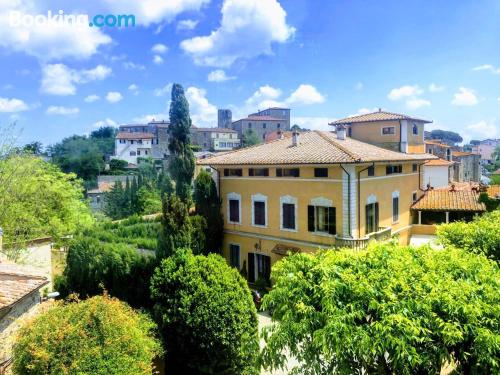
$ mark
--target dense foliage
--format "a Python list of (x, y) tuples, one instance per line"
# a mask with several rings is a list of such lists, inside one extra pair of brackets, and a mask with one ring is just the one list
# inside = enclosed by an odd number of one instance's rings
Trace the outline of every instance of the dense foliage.
[(442, 130), (438, 129), (435, 129), (428, 133), (428, 138), (441, 140), (445, 143), (452, 145), (457, 144), (455, 143), (460, 143), (464, 140), (463, 139), (458, 133), (451, 131)]
[(63, 275), (56, 282), (56, 288), (65, 296), (71, 293), (76, 293), (83, 297), (101, 294), (105, 290), (111, 295), (126, 301), (134, 307), (150, 307), (149, 288), (149, 281), (157, 263), (154, 256), (154, 251), (160, 226), (160, 222), (146, 221), (137, 218), (132, 218), (119, 223), (104, 223), (84, 231), (70, 242), (68, 253), (66, 268)]
[(206, 230), (206, 248), (207, 252), (220, 252), (222, 246), (223, 230), (223, 218), (221, 212), (221, 201), (218, 195), (216, 186), (214, 180), (208, 172), (202, 170), (195, 180), (194, 200), (197, 214), (201, 215), (205, 219), (207, 227)]
[(500, 262), (500, 210), (497, 210), (483, 215), (468, 223), (464, 222), (455, 222), (447, 224), (442, 224), (437, 227), (437, 235), (441, 242), (446, 246), (452, 246), (472, 252), (485, 255), (489, 258)]
[(98, 375), (150, 375), (152, 371), (152, 360), (161, 353), (160, 343), (153, 337), (155, 325), (146, 315), (137, 312), (125, 304), (115, 299), (99, 296), (80, 302), (74, 302), (66, 304), (60, 303), (34, 319), (21, 329), (14, 350), (14, 373), (21, 375), (91, 374)]
[(83, 190), (80, 182), (75, 175), (62, 173), (57, 167), (33, 155), (12, 155), (0, 160), (0, 226), (4, 231), (4, 244), (15, 243), (17, 245), (4, 248), (14, 259), (19, 253), (19, 249), (24, 247), (25, 241), (46, 236), (53, 236), (56, 240), (74, 232), (77, 228), (90, 224), (92, 220), (90, 212), (83, 200)]
[(248, 129), (242, 136), (242, 147), (247, 147), (259, 144), (261, 141), (258, 137), (256, 133), (251, 129)]
[(152, 278), (151, 291), (155, 303), (154, 311), (167, 351), (167, 366), (183, 374), (257, 374), (255, 363), (258, 352), (258, 340), (256, 311), (246, 282), (235, 269), (228, 266), (223, 258), (214, 254), (207, 256), (195, 256), (188, 250), (181, 250), (163, 261)]
[(273, 311), (273, 319), (280, 323), (270, 327), (265, 334), (266, 345), (262, 353), (263, 365), (278, 368), (286, 361), (286, 354), (294, 356), (299, 362), (293, 373), (298, 374), (438, 374), (443, 366), (457, 366), (458, 373), (498, 373), (500, 369), (500, 275), (498, 265), (482, 256), (451, 248), (439, 251), (426, 247), (419, 248), (401, 247), (394, 244), (373, 244), (366, 250), (323, 251), (316, 254), (296, 254), (285, 258), (274, 266), (272, 274), (275, 284), (271, 292), (264, 298), (263, 307)]
[(174, 194), (173, 194), (163, 196), (162, 207), (162, 216), (161, 220), (162, 226), (159, 237), (157, 253), (157, 258), (162, 259), (171, 255), (179, 248), (190, 247), (191, 243), (192, 229), (191, 223), (188, 212), (188, 206), (183, 202)]
[(169, 145), (170, 157), (169, 168), (170, 174), (175, 182), (176, 194), (184, 201), (189, 201), (191, 194), (191, 185), (194, 173), (195, 165), (195, 160), (190, 141), (191, 123), (189, 112), (189, 105), (184, 93), (183, 87), (179, 84), (174, 84), (172, 88), (169, 114), (170, 118), (170, 125), (168, 129), (169, 135)]

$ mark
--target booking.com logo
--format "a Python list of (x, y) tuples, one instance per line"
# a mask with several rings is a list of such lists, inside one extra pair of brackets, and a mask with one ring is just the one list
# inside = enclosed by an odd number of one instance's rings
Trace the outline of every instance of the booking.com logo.
[(69, 25), (82, 26), (86, 25), (90, 27), (134, 27), (136, 22), (135, 15), (118, 15), (110, 14), (104, 15), (100, 14), (90, 17), (86, 14), (66, 14), (61, 10), (54, 14), (49, 10), (46, 15), (44, 14), (39, 14), (35, 15), (27, 14), (17, 11), (11, 11), (9, 17), (9, 23), (11, 27), (51, 26), (64, 26)]

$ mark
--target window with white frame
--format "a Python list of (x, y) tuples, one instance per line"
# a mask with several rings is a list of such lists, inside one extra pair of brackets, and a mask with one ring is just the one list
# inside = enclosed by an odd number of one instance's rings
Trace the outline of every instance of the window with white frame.
[(280, 230), (297, 231), (297, 209), (298, 207), (297, 202), (297, 198), (288, 195), (286, 196), (280, 197)]
[(317, 233), (330, 234), (336, 234), (336, 210), (333, 206), (333, 201), (321, 197), (312, 199), (308, 208), (308, 231)]
[(395, 127), (391, 126), (392, 127), (383, 127), (382, 130), (382, 135), (394, 135), (395, 133)]
[(263, 227), (267, 226), (267, 197), (261, 194), (252, 195), (252, 226), (259, 226)]
[(392, 194), (392, 222), (395, 223), (399, 221), (399, 191), (394, 191)]
[(241, 195), (236, 193), (231, 193), (227, 195), (227, 199), (228, 203), (227, 211), (228, 222), (232, 224), (241, 224)]

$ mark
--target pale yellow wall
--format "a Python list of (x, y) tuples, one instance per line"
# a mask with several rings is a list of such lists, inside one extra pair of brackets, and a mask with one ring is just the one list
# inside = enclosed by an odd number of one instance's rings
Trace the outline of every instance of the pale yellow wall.
[[(413, 153), (410, 151), (410, 147), (419, 151), (412, 151), (415, 153), (425, 153), (424, 138), (424, 123), (412, 121), (408, 121), (407, 131), (408, 137), (408, 144), (409, 148), (408, 153)], [(418, 128), (418, 134), (416, 135), (413, 134), (413, 126), (414, 122)]]
[[(357, 123), (351, 125), (352, 130), (351, 137), (358, 140), (377, 145), (388, 144), (393, 144), (391, 148), (395, 150), (399, 150), (400, 134), (400, 126), (399, 121), (380, 121), (376, 122)], [(395, 128), (395, 134), (391, 135), (382, 135), (382, 128), (391, 126)]]
[(415, 145), (408, 145), (408, 153), (414, 153), (416, 154), (421, 153), (425, 153), (425, 145), (423, 144), (417, 144)]

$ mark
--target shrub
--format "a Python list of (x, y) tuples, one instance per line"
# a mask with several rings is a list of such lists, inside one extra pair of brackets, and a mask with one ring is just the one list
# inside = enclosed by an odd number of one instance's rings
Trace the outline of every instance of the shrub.
[(163, 261), (152, 278), (151, 291), (155, 304), (154, 310), (167, 351), (167, 366), (174, 366), (181, 374), (256, 374), (255, 360), (258, 353), (258, 339), (256, 310), (248, 286), (237, 270), (229, 267), (221, 256), (213, 254), (208, 256), (194, 255), (188, 250), (180, 249), (173, 255)]
[(437, 234), (441, 242), (446, 246), (452, 246), (466, 250), (475, 253), (481, 253), (494, 260), (500, 261), (500, 209), (489, 213), (485, 214), (468, 223), (462, 222), (456, 222), (437, 226)]
[(58, 302), (55, 306), (26, 324), (20, 331), (14, 349), (14, 373), (19, 374), (48, 375), (56, 374), (133, 375), (150, 375), (152, 371), (152, 360), (160, 354), (160, 344), (153, 336), (155, 325), (146, 315), (137, 312), (125, 304), (115, 299), (104, 296), (98, 296), (81, 302), (64, 304)]
[(264, 367), (278, 368), (285, 363), (287, 354), (294, 356), (299, 364), (292, 373), (317, 374), (330, 374), (336, 371), (342, 374), (438, 374), (444, 365), (451, 363), (457, 366), (456, 373), (500, 373), (500, 272), (498, 266), (484, 257), (453, 248), (438, 251), (427, 247), (418, 248), (400, 247), (394, 244), (373, 244), (365, 251), (342, 250), (338, 251), (323, 251), (316, 254), (296, 254), (285, 258), (273, 266), (272, 277), (275, 282), (274, 287), (263, 299), (263, 307), (274, 311), (273, 318), (278, 323), (269, 327), (265, 333), (266, 346), (261, 354)]

